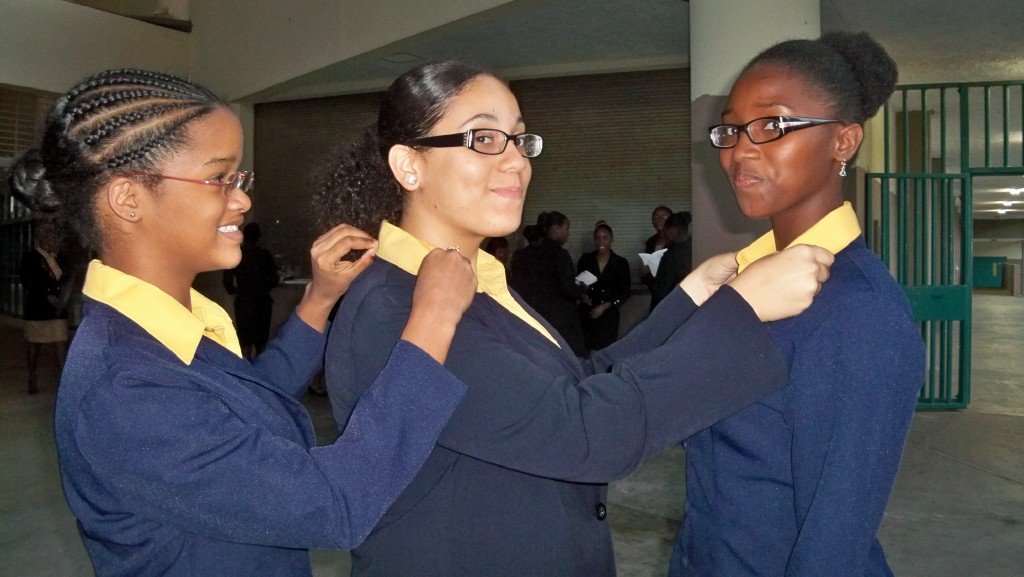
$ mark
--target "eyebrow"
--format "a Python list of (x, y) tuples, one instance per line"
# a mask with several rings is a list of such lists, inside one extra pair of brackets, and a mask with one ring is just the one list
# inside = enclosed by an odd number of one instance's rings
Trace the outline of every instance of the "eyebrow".
[(208, 166), (222, 164), (226, 164), (230, 165), (236, 161), (236, 157), (232, 156), (228, 156), (230, 157), (214, 158), (204, 163), (203, 166)]
[[(496, 123), (498, 119), (495, 115), (488, 113), (481, 113), (473, 116), (463, 123), (461, 126), (463, 128), (477, 120), (483, 119), (492, 121)], [(521, 115), (516, 120), (516, 125), (526, 125)]]
[[(755, 104), (755, 108), (766, 109), (778, 107), (785, 107), (785, 105), (781, 103), (772, 101), (774, 102), (771, 102)], [(733, 112), (733, 109), (731, 107), (723, 110), (720, 117), (724, 118), (728, 114)]]

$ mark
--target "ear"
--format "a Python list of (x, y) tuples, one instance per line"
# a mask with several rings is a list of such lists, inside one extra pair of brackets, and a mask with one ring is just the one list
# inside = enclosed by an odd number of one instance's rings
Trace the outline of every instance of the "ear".
[(421, 158), (419, 153), (406, 145), (396, 144), (390, 148), (388, 155), (388, 163), (392, 173), (395, 178), (404, 189), (408, 191), (415, 191), (420, 187), (422, 171), (420, 169)]
[(105, 187), (104, 191), (107, 204), (115, 216), (123, 221), (136, 222), (142, 218), (142, 200), (140, 196), (144, 187), (138, 182), (126, 177), (115, 177)]
[(857, 152), (864, 136), (863, 128), (860, 124), (854, 123), (842, 127), (837, 137), (835, 154), (837, 162), (844, 161), (850, 161)]

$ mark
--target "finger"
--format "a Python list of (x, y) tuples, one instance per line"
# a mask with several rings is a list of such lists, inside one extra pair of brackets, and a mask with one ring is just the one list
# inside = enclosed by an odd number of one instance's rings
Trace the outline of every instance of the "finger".
[(373, 237), (361, 230), (345, 224), (341, 224), (336, 226), (319, 237), (313, 242), (312, 246), (313, 250), (326, 248), (332, 246), (344, 238), (363, 239), (373, 239)]
[(329, 238), (319, 245), (315, 245), (311, 250), (315, 259), (324, 259), (328, 262), (336, 262), (353, 250), (366, 250), (374, 248), (378, 242), (370, 237), (344, 235), (337, 238)]

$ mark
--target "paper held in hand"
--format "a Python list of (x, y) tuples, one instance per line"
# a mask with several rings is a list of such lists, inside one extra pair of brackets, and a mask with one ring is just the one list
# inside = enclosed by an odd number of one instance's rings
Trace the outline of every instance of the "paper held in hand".
[(588, 271), (584, 271), (575, 277), (575, 281), (580, 284), (587, 286), (594, 284), (598, 279), (595, 275)]
[(639, 253), (639, 256), (643, 264), (648, 267), (652, 275), (656, 276), (660, 262), (667, 248), (650, 253)]

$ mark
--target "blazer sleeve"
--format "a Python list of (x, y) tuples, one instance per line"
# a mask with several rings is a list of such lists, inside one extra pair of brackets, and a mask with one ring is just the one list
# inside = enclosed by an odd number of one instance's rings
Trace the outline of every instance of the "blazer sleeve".
[[(295, 422), (278, 418), (256, 425), (240, 407), (211, 392), (213, 386), (192, 370), (126, 362), (106, 372), (86, 391), (73, 418), (75, 450), (84, 460), (88, 475), (71, 475), (71, 490), (82, 494), (117, 495), (117, 504), (144, 518), (206, 537), (242, 543), (293, 548), (323, 547), (352, 548), (361, 542), (427, 459), (438, 433), (464, 393), (466, 387), (419, 348), (400, 341), (352, 415), (349, 429), (331, 446), (310, 448), (294, 441)], [(294, 433), (279, 435), (282, 426)], [(87, 486), (93, 478), (100, 489)]]
[[(550, 359), (538, 360), (534, 351), (510, 345), (505, 336), (468, 315), (461, 321), (446, 364), (470, 389), (437, 443), (451, 450), (521, 472), (568, 481), (604, 483), (630, 474), (645, 457), (676, 443), (786, 384), (785, 367), (766, 331), (747, 304), (732, 290), (725, 286), (683, 324), (660, 320), (651, 332), (662, 331), (668, 338), (643, 346), (627, 337), (609, 356), (609, 370), (587, 376), (563, 366), (557, 370)], [(348, 357), (364, 367), (346, 375), (332, 375), (330, 352), (328, 360), (328, 382), (348, 392), (336, 396), (340, 405), (353, 406), (358, 396), (358, 387), (345, 386), (343, 378), (351, 378), (349, 384), (365, 382), (380, 363), (381, 353), (395, 339), (409, 312), (404, 298), (376, 289), (349, 311), (351, 331), (367, 338), (347, 339), (353, 347)], [(681, 294), (666, 305), (685, 309), (689, 299)], [(336, 414), (344, 414), (345, 406), (336, 406)]]
[(253, 361), (253, 365), (274, 385), (292, 397), (298, 399), (304, 394), (309, 384), (323, 365), (323, 354), (326, 344), (326, 335), (312, 328), (299, 318), (294, 310), (274, 339), (270, 341), (264, 351)]
[(792, 372), (796, 394), (793, 406), (793, 473), (798, 534), (785, 575), (825, 575), (842, 566), (851, 575), (864, 573), (896, 477), (917, 394), (924, 377), (924, 348), (913, 321), (890, 309), (879, 317), (879, 300), (864, 292), (861, 298), (836, 307), (859, 313), (851, 315), (832, 315), (806, 340), (811, 344), (795, 355)]

